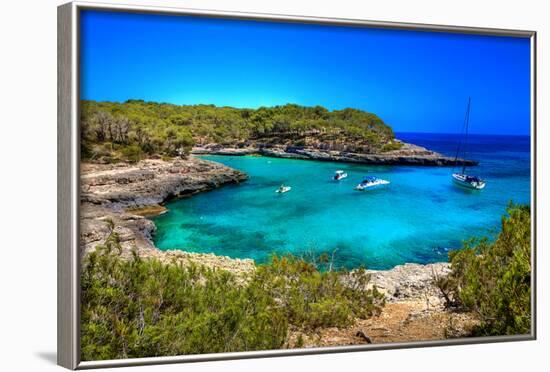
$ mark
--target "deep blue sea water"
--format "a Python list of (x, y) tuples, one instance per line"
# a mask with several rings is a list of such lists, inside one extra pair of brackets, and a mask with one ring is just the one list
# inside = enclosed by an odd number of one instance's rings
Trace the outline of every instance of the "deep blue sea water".
[[(251, 258), (264, 263), (272, 253), (303, 254), (309, 252), (335, 252), (336, 264), (347, 268), (363, 266), (375, 269), (384, 269), (408, 262), (426, 263), (447, 260), (447, 250), (461, 247), (462, 241), (473, 236), (493, 236), (499, 229), (501, 217), (509, 201), (530, 203), (530, 142), (527, 136), (500, 136), (470, 135), (468, 157), (480, 161), (480, 166), (469, 168), (468, 172), (483, 177), (488, 184), (483, 191), (471, 191), (459, 188), (451, 183), (452, 167), (375, 166), (258, 157), (210, 156), (202, 157), (246, 172), (251, 178), (242, 184), (225, 186), (216, 190), (168, 203), (169, 212), (154, 219), (158, 229), (154, 243), (161, 249), (179, 249), (197, 252), (207, 252), (241, 258)], [(458, 135), (407, 133), (398, 133), (396, 137), (454, 157)], [(355, 191), (354, 187), (366, 175), (375, 175), (392, 182), (385, 189), (362, 192)], [(336, 169), (345, 170), (349, 176), (338, 184), (330, 178)], [(281, 196), (274, 190), (282, 183), (292, 186), (292, 191)]]

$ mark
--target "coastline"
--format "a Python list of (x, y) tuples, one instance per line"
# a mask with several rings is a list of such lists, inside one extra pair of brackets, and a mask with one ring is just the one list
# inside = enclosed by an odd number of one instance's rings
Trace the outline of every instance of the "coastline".
[[(82, 256), (104, 242), (110, 232), (107, 221), (111, 220), (120, 239), (123, 257), (130, 257), (134, 248), (142, 257), (154, 257), (166, 262), (181, 259), (203, 261), (216, 267), (214, 257), (218, 257), (222, 267), (232, 267), (231, 271), (249, 271), (251, 266), (255, 266), (253, 259), (241, 259), (218, 255), (188, 252), (180, 250), (160, 250), (152, 243), (156, 227), (150, 218), (168, 211), (162, 204), (172, 199), (190, 197), (197, 193), (209, 191), (227, 184), (245, 182), (249, 177), (244, 173), (218, 163), (190, 156), (186, 159), (161, 160), (157, 159), (143, 160), (135, 164), (122, 163), (114, 164), (96, 164), (86, 163), (82, 165), (81, 220), (81, 248)], [(403, 281), (404, 275), (388, 274), (397, 279), (389, 280), (379, 273), (389, 272), (402, 266), (414, 276), (424, 268), (446, 271), (446, 262), (430, 264), (418, 264), (408, 263), (386, 270), (368, 270), (376, 279), (377, 287), (384, 288), (392, 295), (400, 293), (395, 282)], [(236, 270), (242, 263), (242, 268)], [(405, 269), (399, 269), (400, 274)], [(421, 275), (423, 281), (426, 275)]]
[(408, 143), (402, 142), (402, 146), (400, 149), (379, 153), (368, 154), (310, 147), (303, 147), (280, 145), (259, 145), (244, 147), (227, 147), (217, 144), (208, 144), (201, 146), (195, 146), (191, 152), (194, 155), (230, 155), (235, 156), (258, 155), (269, 157), (292, 159), (324, 161), (362, 164), (371, 165), (392, 165), (425, 166), (473, 166), (478, 165), (477, 161), (459, 158), (455, 159), (427, 149), (424, 147)]
[[(185, 265), (195, 264), (227, 271), (235, 275), (239, 281), (245, 281), (257, 269), (254, 260), (175, 250), (163, 251), (154, 246), (153, 238), (156, 228), (154, 222), (144, 216), (151, 216), (151, 210), (161, 214), (166, 210), (160, 204), (175, 197), (189, 197), (197, 193), (208, 191), (226, 184), (243, 182), (249, 177), (244, 173), (220, 164), (191, 156), (186, 159), (168, 160), (147, 160), (134, 164), (99, 165), (95, 164), (84, 164), (82, 168), (81, 232), (81, 260), (99, 245), (103, 244), (113, 231), (119, 238), (122, 259), (132, 258), (134, 250), (143, 259), (153, 258), (165, 263)], [(303, 347), (311, 347), (361, 344), (366, 342), (360, 334), (367, 334), (372, 343), (385, 342), (440, 339), (446, 337), (448, 324), (453, 324), (454, 337), (466, 336), (476, 321), (471, 315), (449, 311), (445, 308), (443, 297), (433, 282), (434, 275), (443, 276), (450, 272), (450, 264), (445, 262), (426, 264), (402, 264), (387, 270), (366, 270), (371, 278), (369, 286), (374, 286), (385, 295), (386, 304), (380, 315), (368, 320), (357, 320), (352, 326), (345, 328), (324, 328), (308, 334), (291, 332), (286, 347), (293, 347), (296, 340), (300, 339), (304, 341)], [(110, 229), (108, 221), (112, 221), (115, 230)]]
[(148, 217), (167, 211), (161, 204), (174, 198), (190, 197), (196, 193), (210, 191), (225, 184), (242, 182), (249, 178), (246, 174), (217, 163), (190, 157), (186, 159), (162, 160), (156, 159), (144, 160), (134, 164), (121, 163), (117, 164), (83, 164), (81, 180), (81, 235), (80, 239), (81, 259), (98, 245), (103, 244), (111, 232), (108, 221), (112, 221), (120, 242), (122, 258), (130, 258), (134, 249), (141, 258), (156, 258), (163, 262), (177, 262), (185, 264), (192, 262), (240, 274), (248, 272), (254, 268), (254, 261), (250, 259), (235, 259), (223, 256), (187, 252), (179, 250), (162, 251), (155, 246), (152, 239), (156, 229), (155, 225)]

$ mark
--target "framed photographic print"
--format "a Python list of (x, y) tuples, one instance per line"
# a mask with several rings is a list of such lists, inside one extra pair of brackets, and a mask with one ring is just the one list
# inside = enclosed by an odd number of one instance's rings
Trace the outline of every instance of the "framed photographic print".
[(535, 339), (536, 99), (535, 32), (416, 24), (72, 2), (58, 9), (58, 363), (69, 369), (368, 350)]

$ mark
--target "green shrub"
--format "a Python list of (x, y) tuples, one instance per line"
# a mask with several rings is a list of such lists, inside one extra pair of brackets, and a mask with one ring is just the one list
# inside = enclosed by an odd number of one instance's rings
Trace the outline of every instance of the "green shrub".
[(143, 158), (143, 152), (140, 146), (133, 144), (135, 145), (130, 145), (123, 148), (122, 148), (121, 152), (125, 160), (126, 160), (133, 163), (137, 162)]
[(486, 238), (468, 241), (463, 249), (451, 252), (450, 257), (452, 268), (451, 274), (447, 277), (438, 279), (438, 284), (446, 297), (449, 305), (461, 307), (474, 312), (479, 316), (481, 323), (474, 331), (474, 335), (507, 335), (526, 334), (530, 332), (531, 322), (531, 222), (529, 206), (511, 205), (507, 209), (507, 215), (502, 217), (502, 230), (493, 243)]
[(270, 349), (280, 348), (285, 341), (288, 325), (283, 313), (266, 293), (257, 288), (239, 285), (234, 276), (224, 271), (207, 269), (203, 267), (170, 265), (163, 264), (156, 260), (143, 260), (136, 256), (131, 260), (122, 260), (116, 252), (101, 248), (87, 256), (85, 269), (82, 274), (82, 360), (97, 360), (153, 356), (161, 356)]
[(384, 296), (375, 289), (366, 289), (368, 282), (370, 278), (363, 269), (357, 270), (352, 273), (325, 271), (319, 271), (313, 264), (292, 256), (277, 257), (273, 256), (269, 264), (259, 266), (252, 283), (261, 287), (277, 300), (291, 325), (296, 327), (310, 329), (321, 327), (342, 327), (350, 325), (355, 318), (366, 318), (378, 313), (384, 304)]
[(391, 141), (391, 142), (384, 144), (381, 149), (381, 152), (386, 152), (398, 150), (402, 148), (403, 144), (402, 142), (396, 141)]
[(272, 349), (279, 349), (285, 346), (289, 327), (307, 329), (326, 326), (346, 326), (352, 324), (354, 318), (365, 318), (378, 312), (383, 304), (382, 296), (375, 289), (365, 290), (369, 277), (362, 270), (352, 273), (319, 272), (313, 265), (293, 257), (274, 258), (270, 264), (261, 266), (244, 282), (231, 273), (195, 265), (164, 264), (155, 259), (142, 259), (135, 253), (132, 259), (121, 259), (121, 247), (112, 222), (108, 221), (112, 232), (105, 243), (85, 257), (81, 277), (81, 340), (83, 360), (97, 360)]

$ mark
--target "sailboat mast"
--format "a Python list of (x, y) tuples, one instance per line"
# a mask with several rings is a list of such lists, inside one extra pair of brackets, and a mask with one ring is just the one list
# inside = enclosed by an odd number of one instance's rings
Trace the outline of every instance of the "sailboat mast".
[[(468, 137), (469, 118), (470, 114), (471, 101), (471, 97), (469, 97), (468, 100), (467, 110), (466, 117), (465, 129), (464, 148), (464, 158), (466, 158), (467, 149)], [(462, 167), (461, 175), (462, 174), (464, 174), (466, 165), (465, 166), (465, 162)]]

